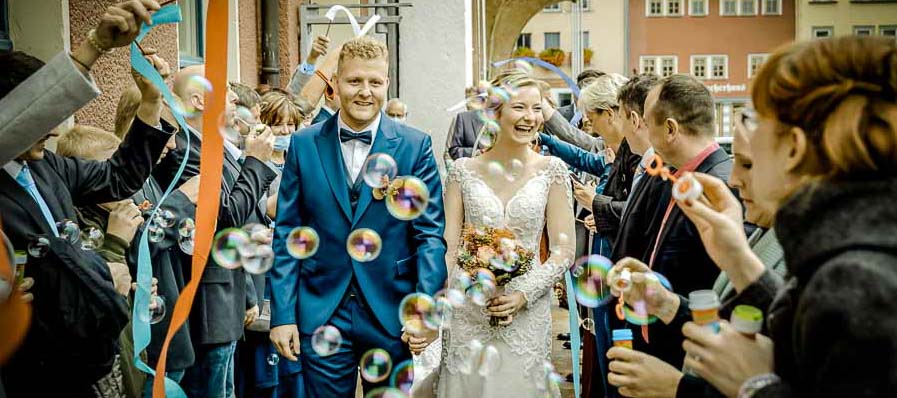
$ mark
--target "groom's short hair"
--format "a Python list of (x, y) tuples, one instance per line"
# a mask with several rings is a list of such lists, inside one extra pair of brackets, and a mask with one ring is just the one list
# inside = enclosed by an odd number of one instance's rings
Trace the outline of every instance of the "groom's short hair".
[(343, 45), (339, 55), (337, 71), (339, 70), (345, 58), (356, 58), (368, 60), (383, 58), (389, 63), (389, 55), (387, 47), (384, 43), (375, 39), (366, 36), (362, 36), (351, 39)]

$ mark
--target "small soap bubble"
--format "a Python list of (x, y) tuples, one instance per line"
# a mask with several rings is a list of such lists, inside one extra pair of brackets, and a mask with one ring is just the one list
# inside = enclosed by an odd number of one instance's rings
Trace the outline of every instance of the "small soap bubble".
[(383, 153), (376, 153), (369, 155), (362, 167), (362, 176), (366, 184), (373, 188), (383, 188), (383, 177), (387, 177), (391, 181), (396, 177), (398, 169), (396, 162), (391, 156)]
[(162, 296), (157, 295), (150, 298), (149, 308), (142, 320), (151, 324), (157, 324), (162, 321), (165, 317), (166, 313), (166, 302)]
[(165, 209), (160, 209), (156, 214), (153, 220), (153, 223), (160, 227), (165, 228), (169, 228), (173, 226), (177, 220), (176, 215), (172, 211)]
[(378, 383), (383, 381), (390, 376), (392, 368), (392, 361), (388, 352), (378, 348), (367, 351), (362, 357), (360, 361), (360, 369), (362, 378), (371, 383)]
[(492, 345), (487, 345), (481, 352), (479, 357), (478, 372), (479, 375), (484, 377), (493, 375), (497, 372), (501, 365), (501, 357), (497, 348)]
[(593, 319), (591, 318), (584, 318), (581, 323), (581, 327), (585, 330), (590, 332), (594, 332), (595, 330), (595, 323)]
[(514, 181), (521, 176), (524, 170), (524, 166), (522, 162), (518, 159), (513, 159), (510, 163), (510, 165), (507, 171), (506, 178), (510, 183)]
[(79, 225), (75, 222), (67, 219), (61, 221), (56, 224), (57, 229), (59, 233), (59, 238), (65, 240), (74, 245), (78, 244), (80, 240), (80, 235), (81, 233)]
[[(183, 92), (193, 95), (203, 96), (212, 91), (212, 84), (204, 77), (200, 75), (192, 75), (186, 80)], [(202, 110), (193, 105), (191, 101), (184, 101), (179, 98), (176, 104), (172, 108), (173, 111), (180, 114), (185, 117), (192, 118), (199, 116), (202, 112)]]
[(290, 232), (286, 239), (285, 245), (288, 253), (293, 257), (297, 259), (306, 259), (314, 255), (318, 251), (320, 239), (316, 231), (310, 227), (297, 227)]
[(194, 236), (196, 227), (195, 222), (192, 218), (183, 218), (178, 224), (178, 232), (180, 237), (188, 237), (192, 238)]
[(182, 252), (189, 255), (193, 255), (194, 251), (194, 247), (195, 241), (194, 236), (190, 235), (192, 236), (186, 237), (182, 236), (178, 238), (178, 245)]
[(146, 232), (148, 235), (148, 241), (150, 242), (157, 243), (163, 241), (165, 237), (165, 230), (159, 226), (154, 223), (150, 223), (150, 225), (146, 228)]
[(462, 374), (469, 375), (476, 371), (478, 372), (478, 368), (480, 361), (480, 356), (484, 348), (483, 343), (476, 339), (473, 339), (465, 346), (459, 348), (459, 354), (462, 359), (458, 365), (458, 369)]
[(242, 265), (244, 269), (247, 272), (258, 275), (263, 274), (270, 270), (273, 266), (274, 260), (274, 252), (270, 244), (255, 244), (248, 255), (243, 254), (242, 261)]
[(505, 176), (505, 170), (501, 163), (497, 161), (490, 161), (487, 166), (487, 170), (490, 175), (496, 177), (501, 177)]
[(331, 325), (325, 325), (317, 328), (313, 333), (311, 341), (314, 352), (323, 357), (331, 355), (337, 352), (341, 346), (342, 342), (342, 337), (338, 329)]
[(533, 72), (533, 65), (530, 63), (526, 61), (518, 59), (514, 61), (514, 63), (513, 67), (530, 76)]
[(366, 228), (362, 228), (354, 231), (349, 235), (346, 245), (348, 253), (355, 261), (362, 262), (369, 262), (375, 260), (380, 254), (382, 247), (382, 241), (380, 235), (374, 230)]
[(406, 221), (415, 219), (422, 215), (426, 209), (430, 199), (430, 193), (426, 184), (418, 178), (414, 177), (403, 177), (398, 187), (390, 195), (386, 197), (386, 206), (389, 213), (394, 217), (400, 220)]
[(598, 306), (603, 302), (611, 297), (609, 293), (609, 288), (606, 277), (610, 269), (613, 265), (609, 259), (599, 255), (589, 255), (581, 258), (575, 262), (571, 271), (575, 278), (574, 283), (574, 288), (576, 300), (582, 305), (590, 308), (594, 308)]
[(436, 304), (434, 299), (428, 295), (421, 293), (413, 293), (408, 295), (400, 302), (399, 309), (399, 316), (400, 322), (408, 333), (417, 335), (425, 333), (429, 327), (426, 322), (436, 310)]
[(414, 372), (413, 361), (407, 360), (395, 366), (390, 381), (390, 385), (395, 388), (400, 390), (406, 394), (410, 394), (414, 378)]
[(235, 269), (241, 267), (243, 254), (251, 252), (251, 242), (247, 233), (241, 229), (235, 228), (229, 228), (219, 232), (214, 239), (212, 247), (211, 256), (219, 266), (229, 269)]
[(104, 240), (104, 236), (103, 232), (99, 229), (94, 227), (88, 227), (81, 231), (81, 248), (84, 250), (95, 250), (103, 246)]
[(41, 258), (45, 256), (49, 251), (49, 245), (50, 243), (48, 238), (42, 236), (32, 239), (28, 246), (28, 253), (30, 257), (37, 258)]
[(266, 360), (269, 366), (277, 366), (280, 360), (280, 355), (276, 353), (272, 353), (267, 356)]
[(392, 387), (379, 387), (374, 389), (367, 393), (364, 397), (367, 398), (408, 398), (411, 396), (398, 388)]

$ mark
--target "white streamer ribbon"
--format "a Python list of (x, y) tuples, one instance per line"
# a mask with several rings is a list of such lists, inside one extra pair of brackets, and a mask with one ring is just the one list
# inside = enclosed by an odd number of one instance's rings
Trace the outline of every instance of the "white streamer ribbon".
[(352, 13), (352, 12), (342, 5), (335, 5), (330, 7), (325, 15), (332, 23), (339, 11), (343, 11), (346, 15), (352, 27), (354, 33), (356, 37), (363, 36), (368, 33), (373, 26), (381, 19), (380, 15), (375, 14), (368, 19), (364, 26), (360, 26), (356, 18)]

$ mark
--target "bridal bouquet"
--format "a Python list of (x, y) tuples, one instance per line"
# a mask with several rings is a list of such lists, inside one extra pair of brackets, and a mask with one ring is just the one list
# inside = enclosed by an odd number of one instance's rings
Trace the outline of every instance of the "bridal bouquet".
[(494, 283), (498, 286), (504, 286), (514, 278), (524, 274), (531, 268), (535, 259), (535, 254), (519, 245), (513, 233), (509, 230), (490, 227), (476, 228), (466, 224), (462, 231), (461, 241), (458, 253), (458, 265), (463, 271), (473, 274), (482, 269), (490, 271), (495, 277)]

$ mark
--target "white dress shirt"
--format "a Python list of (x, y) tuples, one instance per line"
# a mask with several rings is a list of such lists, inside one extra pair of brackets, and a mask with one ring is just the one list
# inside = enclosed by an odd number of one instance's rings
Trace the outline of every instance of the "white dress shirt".
[(371, 131), (372, 137), (371, 145), (364, 143), (359, 140), (353, 140), (345, 142), (340, 142), (341, 150), (345, 166), (349, 174), (348, 176), (353, 183), (357, 178), (361, 171), (364, 163), (369, 155), (373, 143), (377, 136), (381, 115), (379, 112), (374, 121), (360, 131), (356, 131), (348, 126), (342, 119), (342, 113), (340, 110), (339, 115), (339, 128), (348, 130), (356, 134), (366, 131)]

